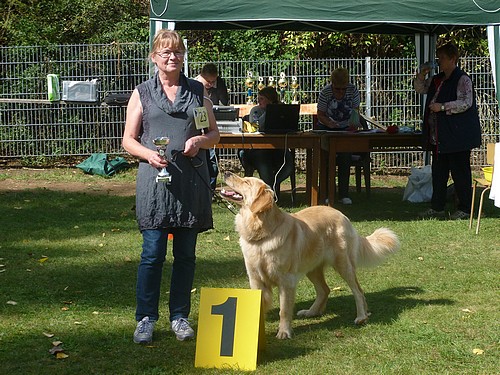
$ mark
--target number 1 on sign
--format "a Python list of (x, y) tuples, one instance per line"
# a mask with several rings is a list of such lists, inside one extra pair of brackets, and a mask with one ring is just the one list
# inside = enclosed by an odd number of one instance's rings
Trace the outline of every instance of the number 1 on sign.
[(234, 340), (237, 300), (235, 297), (229, 297), (223, 304), (217, 305), (212, 306), (212, 315), (222, 315), (223, 319), (221, 337), (220, 356), (233, 356)]

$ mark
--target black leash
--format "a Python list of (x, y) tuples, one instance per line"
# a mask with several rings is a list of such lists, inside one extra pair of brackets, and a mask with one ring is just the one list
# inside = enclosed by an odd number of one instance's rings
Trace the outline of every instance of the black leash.
[[(189, 159), (190, 163), (193, 168), (200, 178), (200, 179), (208, 190), (212, 193), (212, 197), (215, 199), (216, 203), (219, 207), (225, 208), (235, 215), (237, 215), (238, 212), (234, 210), (234, 206), (228, 201), (220, 197), (216, 190), (211, 187), (209, 183), (207, 183), (201, 175), (198, 168), (205, 164), (198, 155)], [(181, 151), (176, 151), (178, 152), (173, 153), (172, 160), (174, 161), (178, 154), (184, 156)], [(196, 158), (198, 161), (196, 164), (196, 166), (194, 162)]]

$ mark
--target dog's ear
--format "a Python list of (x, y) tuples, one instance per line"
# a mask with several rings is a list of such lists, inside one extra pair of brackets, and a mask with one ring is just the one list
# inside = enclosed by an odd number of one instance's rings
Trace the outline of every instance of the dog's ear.
[(255, 198), (250, 207), (251, 212), (255, 214), (261, 213), (271, 209), (274, 203), (273, 195), (273, 191), (266, 186), (260, 186)]

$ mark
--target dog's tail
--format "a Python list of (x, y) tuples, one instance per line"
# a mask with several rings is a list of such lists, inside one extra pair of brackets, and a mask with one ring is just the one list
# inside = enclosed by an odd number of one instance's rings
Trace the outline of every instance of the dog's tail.
[(366, 237), (360, 237), (360, 245), (358, 249), (358, 258), (356, 262), (358, 266), (373, 266), (378, 264), (387, 256), (399, 250), (400, 246), (400, 242), (398, 236), (391, 230), (387, 228), (380, 228), (375, 230), (372, 234)]

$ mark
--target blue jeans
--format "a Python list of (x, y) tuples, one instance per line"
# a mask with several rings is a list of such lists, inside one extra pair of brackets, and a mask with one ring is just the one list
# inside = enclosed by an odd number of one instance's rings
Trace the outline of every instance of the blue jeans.
[(143, 238), (143, 247), (140, 264), (138, 268), (136, 294), (137, 303), (136, 312), (136, 320), (139, 321), (146, 316), (155, 321), (159, 320), (159, 303), (162, 272), (166, 256), (168, 234), (173, 233), (173, 261), (171, 275), (169, 307), (170, 315), (170, 321), (180, 318), (188, 318), (191, 306), (191, 293), (195, 269), (195, 251), (198, 229), (194, 228), (170, 228), (168, 229), (144, 230), (142, 234)]

